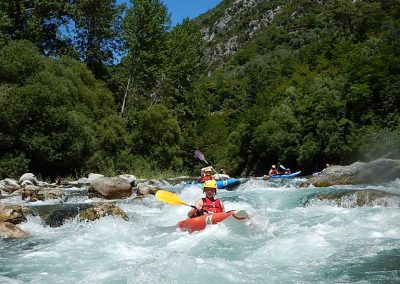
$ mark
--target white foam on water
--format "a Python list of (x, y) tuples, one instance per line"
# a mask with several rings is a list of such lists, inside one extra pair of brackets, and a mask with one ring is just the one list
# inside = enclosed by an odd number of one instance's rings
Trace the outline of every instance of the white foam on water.
[[(0, 282), (7, 283), (223, 283), (377, 283), (376, 279), (384, 279), (383, 283), (394, 283), (400, 279), (395, 263), (399, 261), (400, 242), (399, 208), (381, 206), (344, 208), (329, 204), (313, 204), (303, 208), (304, 200), (319, 188), (298, 189), (294, 183), (277, 184), (251, 179), (235, 191), (218, 190), (218, 196), (224, 203), (227, 210), (242, 209), (248, 211), (250, 232), (233, 232), (222, 224), (213, 225), (203, 231), (190, 234), (176, 229), (176, 223), (184, 219), (190, 208), (186, 206), (174, 206), (161, 202), (150, 196), (142, 200), (125, 200), (116, 203), (129, 215), (129, 221), (109, 216), (92, 222), (78, 222), (77, 218), (68, 221), (61, 227), (51, 228), (38, 217), (28, 217), (28, 221), (17, 226), (33, 235), (29, 240), (7, 241), (0, 240)], [(204, 196), (200, 186), (192, 185), (177, 191), (178, 197), (189, 204)], [(380, 271), (378, 267), (386, 260), (387, 264)]]

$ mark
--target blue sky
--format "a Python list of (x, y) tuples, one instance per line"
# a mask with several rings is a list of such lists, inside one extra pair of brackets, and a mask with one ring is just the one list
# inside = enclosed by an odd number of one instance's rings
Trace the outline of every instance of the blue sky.
[[(170, 14), (171, 14), (172, 26), (182, 22), (185, 17), (189, 17), (190, 19), (194, 18), (199, 15), (206, 12), (212, 8), (218, 5), (222, 0), (161, 0), (167, 7)], [(118, 2), (130, 3), (130, 0), (119, 0)]]
[(194, 18), (199, 15), (206, 12), (212, 8), (218, 5), (222, 0), (163, 0), (164, 4), (168, 7), (169, 14), (171, 12), (172, 26), (182, 22), (185, 17)]

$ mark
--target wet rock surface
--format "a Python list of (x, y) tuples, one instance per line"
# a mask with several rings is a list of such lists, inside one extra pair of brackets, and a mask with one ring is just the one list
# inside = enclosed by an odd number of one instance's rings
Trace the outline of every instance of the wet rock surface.
[(302, 183), (301, 186), (304, 187), (311, 185), (318, 187), (325, 187), (334, 185), (355, 184), (372, 184), (389, 182), (395, 180), (396, 178), (400, 178), (400, 160), (384, 159), (379, 159), (367, 163), (357, 162), (347, 166), (332, 166), (325, 169), (319, 176), (313, 177)]

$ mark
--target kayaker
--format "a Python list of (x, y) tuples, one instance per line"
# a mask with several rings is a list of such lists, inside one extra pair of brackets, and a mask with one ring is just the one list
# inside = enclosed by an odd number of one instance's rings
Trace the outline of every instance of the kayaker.
[(278, 174), (278, 170), (277, 170), (275, 165), (272, 165), (272, 166), (268, 174), (270, 176), (277, 175)]
[(208, 180), (213, 180), (212, 173), (212, 167), (207, 167), (202, 169), (202, 175), (200, 179), (199, 178), (199, 182), (203, 183), (204, 182)]
[(215, 198), (217, 190), (217, 185), (215, 180), (209, 180), (204, 182), (203, 187), (203, 193), (205, 194), (205, 198), (202, 198), (196, 201), (195, 205), (196, 209), (192, 208), (188, 213), (188, 217), (191, 218), (203, 215), (207, 212), (210, 214), (221, 212), (225, 212), (224, 206), (220, 200)]

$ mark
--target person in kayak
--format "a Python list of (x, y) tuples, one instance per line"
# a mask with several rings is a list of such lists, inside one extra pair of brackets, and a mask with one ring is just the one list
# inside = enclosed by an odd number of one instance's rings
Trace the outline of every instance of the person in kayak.
[(291, 172), (290, 168), (285, 168), (284, 173), (285, 174), (291, 174)]
[(268, 174), (270, 176), (277, 175), (278, 173), (278, 171), (275, 165), (272, 165), (272, 166)]
[(206, 213), (210, 214), (222, 212), (226, 212), (225, 211), (223, 204), (220, 200), (215, 198), (217, 190), (217, 185), (215, 180), (209, 180), (204, 182), (203, 189), (203, 193), (205, 194), (205, 198), (202, 198), (196, 201), (195, 206), (197, 208), (192, 208), (188, 213), (188, 217), (191, 218), (195, 217), (200, 216)]
[(212, 173), (212, 167), (207, 167), (203, 169), (202, 170), (202, 175), (200, 179), (199, 178), (199, 182), (203, 183), (208, 180), (213, 180)]

